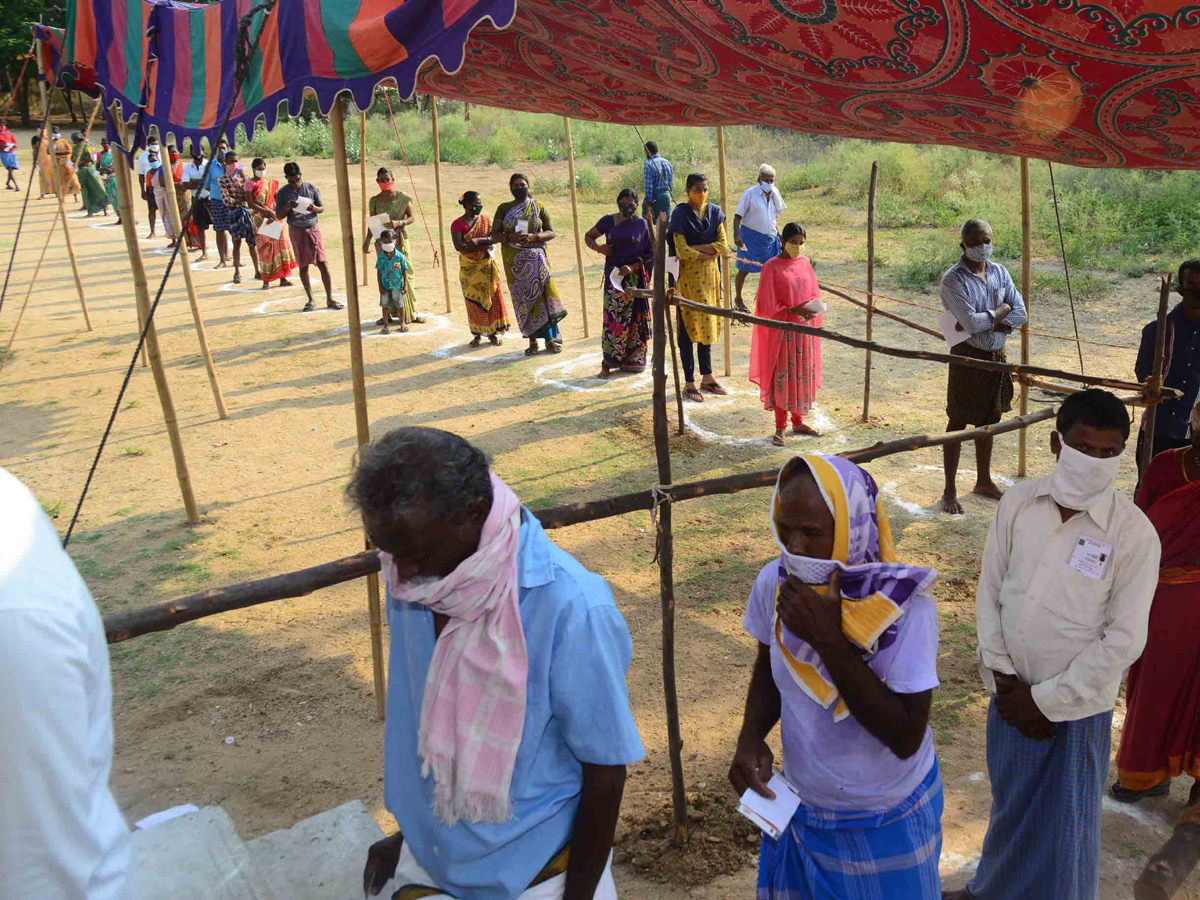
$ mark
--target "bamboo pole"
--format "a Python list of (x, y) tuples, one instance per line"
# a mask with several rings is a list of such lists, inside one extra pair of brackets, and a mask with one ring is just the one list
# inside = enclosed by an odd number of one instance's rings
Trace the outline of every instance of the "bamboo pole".
[(145, 269), (137, 237), (133, 214), (132, 180), (128, 162), (120, 153), (114, 159), (122, 226), (131, 267), (135, 297), (141, 323), (146, 336), (144, 342), (172, 449), (176, 472), (189, 524), (195, 525), (200, 522), (200, 515), (193, 491), (175, 409), (170, 391), (153, 321), (149, 319), (150, 300)]
[(447, 314), (451, 312), (451, 298), (445, 237), (442, 183), (441, 176), (440, 143), (437, 106), (436, 97), (431, 94), (429, 98), (429, 106), (431, 114), (434, 165), (440, 252), (440, 263), (442, 275), (445, 303), (445, 310)]
[[(1068, 385), (1050, 381), (1041, 377), (1022, 374), (1017, 377), (1019, 383), (1032, 387), (1036, 387), (1044, 391), (1055, 394), (1068, 395), (1082, 392), (1087, 389), (1085, 387)], [(1140, 397), (1121, 398), (1123, 403), (1132, 407), (1148, 407), (1154, 404)]]
[[(52, 171), (59, 215), (62, 221), (63, 232), (74, 281), (88, 332), (93, 330), (90, 314), (83, 288), (66, 213), (61, 181), (54, 145), (49, 143), (49, 133), (43, 129), (42, 142), (47, 149)], [(38, 82), (44, 107), (48, 108), (48, 93), (41, 53), (37, 57), (39, 71), (43, 76), (43, 80)]]
[(59, 218), (59, 212), (56, 210), (49, 230), (41, 252), (27, 288), (27, 291), (17, 318), (14, 324), (4, 351), (3, 355), (0, 355), (0, 369), (2, 369), (9, 358), (11, 349), (35, 284)]
[[(1027, 157), (1021, 157), (1020, 162), (1022, 259), (1021, 264), (1021, 291), (1028, 315), (1030, 305), (1031, 281), (1031, 207), (1029, 163)], [(1027, 473), (1027, 436), (1025, 431), (1021, 431), (1019, 437), (1017, 477), (1025, 477)], [(1021, 364), (1027, 366), (1030, 362), (1030, 328), (1028, 319), (1021, 325)], [(1023, 380), (1020, 387), (1019, 412), (1023, 416), (1028, 412), (1029, 384)]]
[[(360, 177), (361, 199), (361, 230), (365, 237), (367, 233), (368, 201), (367, 190), (367, 171), (366, 150), (367, 128), (367, 114), (364, 110), (361, 114), (360, 127)], [(369, 248), (363, 255), (362, 286), (367, 287), (369, 283), (369, 273), (372, 267)]]
[[(873, 285), (874, 275), (874, 228), (878, 166), (878, 162), (873, 160), (870, 173), (867, 221), (867, 263), (866, 340), (872, 341), (872, 332), (874, 305)], [(865, 352), (864, 393), (863, 408), (861, 420), (864, 424), (868, 421), (870, 400), (872, 360), (871, 351)]]
[[(363, 362), (362, 328), (356, 271), (356, 254), (352, 220), (351, 194), (346, 153), (343, 105), (339, 97), (332, 105), (329, 118), (335, 154), (335, 169), (345, 275), (351, 369), (357, 442), (360, 448), (371, 442)], [(386, 709), (386, 683), (383, 666), (382, 623), (378, 574), (371, 573), (366, 581), (375, 697), (378, 721), (384, 721)], [(371, 550), (371, 543), (364, 530), (365, 550)]]
[[(661, 638), (664, 700), (667, 723), (669, 757), (671, 770), (675, 846), (681, 846), (686, 842), (688, 830), (686, 794), (682, 764), (682, 745), (675, 668), (674, 637), (675, 602), (673, 578), (673, 551), (672, 504), (668, 500), (657, 508), (657, 554), (660, 571), (662, 626)], [(659, 485), (668, 486), (672, 480), (669, 441), (667, 429), (665, 359), (666, 317), (672, 313), (666, 298), (666, 216), (660, 213), (657, 226), (654, 272), (653, 329), (653, 428)]]
[[(1152, 373), (1147, 382), (1155, 388), (1161, 388), (1165, 353), (1166, 319), (1170, 294), (1170, 285), (1171, 279), (1169, 275), (1161, 278), (1159, 303), (1156, 327), (1156, 335)], [(1141, 455), (1139, 477), (1146, 471), (1154, 455), (1153, 448), (1157, 414), (1157, 405), (1151, 405), (1147, 411), (1144, 423), (1144, 442)]]
[[(868, 318), (867, 340), (870, 341), (870, 322), (872, 314), (884, 317), (931, 336), (943, 341), (943, 335), (939, 331), (919, 324), (886, 310), (876, 308), (872, 309), (870, 305), (838, 290), (823, 284), (819, 284), (820, 289), (841, 298), (862, 309), (867, 310)], [(864, 396), (864, 410), (868, 409), (869, 389)], [(868, 368), (867, 387), (869, 388), (869, 370)], [(866, 421), (864, 412), (863, 422)], [(870, 350), (866, 354), (870, 356)]]
[[(697, 303), (677, 296), (671, 302), (682, 307), (748, 323), (827, 339), (861, 349), (900, 358), (938, 362), (1012, 374), (1027, 373), (1102, 387), (1113, 390), (1147, 391), (1147, 386), (1138, 383), (1062, 371), (1039, 366), (1024, 366), (1020, 364), (997, 362), (928, 351), (897, 348), (848, 336), (825, 329), (789, 322), (761, 318), (753, 315)], [(1149, 395), (1173, 399), (1180, 392), (1158, 387), (1149, 390)]]
[[(729, 211), (726, 170), (726, 156), (723, 126), (717, 125), (717, 132), (719, 163), (719, 182), (722, 211), (728, 215)], [(727, 310), (732, 308), (731, 293), (731, 281), (730, 262), (727, 258), (720, 261), (721, 266), (724, 306)], [(731, 377), (731, 321), (726, 320), (723, 327), (724, 337), (724, 376)]]
[(585, 280), (577, 194), (576, 170), (569, 117), (564, 116), (563, 121), (565, 133), (570, 185), (570, 194), (574, 232), (573, 231), (581, 302), (581, 312), (583, 320), (583, 331), (585, 339), (589, 337), (589, 330), (587, 310)]
[[(218, 376), (208, 344), (205, 325), (194, 285), (186, 239), (181, 227), (182, 220), (172, 174), (170, 186), (164, 191), (167, 202), (167, 210), (163, 211), (165, 215), (169, 215), (176, 235), (176, 243), (179, 247), (178, 253), (189, 303), (197, 335), (201, 353), (206, 368), (219, 418), (223, 420), (229, 418)], [(168, 159), (159, 172), (170, 172), (170, 163)]]
[(682, 436), (685, 432), (685, 418), (678, 363), (673, 324), (673, 311), (668, 311), (665, 318), (672, 359), (673, 381), (677, 407), (678, 434)]

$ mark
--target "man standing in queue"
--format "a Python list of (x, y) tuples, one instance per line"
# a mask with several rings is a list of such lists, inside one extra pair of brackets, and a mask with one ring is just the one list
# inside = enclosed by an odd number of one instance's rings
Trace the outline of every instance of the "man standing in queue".
[(750, 313), (742, 298), (743, 284), (750, 273), (760, 274), (764, 265), (780, 254), (782, 248), (776, 221), (786, 205), (775, 183), (776, 173), (773, 167), (764, 163), (758, 169), (757, 183), (744, 192), (736, 208), (733, 223), (733, 238), (737, 249), (737, 273), (734, 284), (736, 310)]
[(644, 145), (646, 160), (643, 169), (643, 202), (642, 206), (643, 216), (648, 220), (653, 233), (655, 222), (660, 214), (670, 215), (673, 207), (673, 167), (670, 161), (659, 154), (658, 145), (653, 141), (647, 141)]
[[(940, 292), (943, 307), (954, 315), (957, 330), (969, 333), (970, 337), (950, 349), (954, 355), (996, 362), (1005, 362), (1004, 345), (1008, 334), (1027, 320), (1024, 301), (1005, 267), (990, 261), (993, 249), (991, 226), (981, 219), (968, 219), (960, 230), (961, 259), (942, 276)], [(948, 431), (958, 431), (970, 426), (981, 427), (998, 423), (1003, 413), (1010, 410), (1014, 391), (1010, 374), (953, 364), (948, 367), (947, 399)], [(938, 507), (946, 513), (962, 514), (964, 510), (957, 497), (956, 478), (962, 445), (953, 443), (944, 445), (945, 490)], [(998, 500), (1003, 494), (993, 481), (990, 472), (993, 438), (989, 436), (975, 440), (977, 470), (976, 483), (971, 492)]]
[(361, 511), (368, 535), (380, 548), (391, 640), (384, 750), (384, 803), (399, 823), (399, 833), (372, 846), (364, 872), (364, 892), (378, 896), (393, 876), (401, 898), (496, 900), (616, 900), (610, 857), (628, 765), (645, 755), (629, 706), (625, 681), (632, 650), (630, 634), (605, 581), (550, 542), (538, 521), (490, 469), (484, 453), (457, 435), (431, 428), (405, 427), (391, 431), (362, 451), (346, 494)]

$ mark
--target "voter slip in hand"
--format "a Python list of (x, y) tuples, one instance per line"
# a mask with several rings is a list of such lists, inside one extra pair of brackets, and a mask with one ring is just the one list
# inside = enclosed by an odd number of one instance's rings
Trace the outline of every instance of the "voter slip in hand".
[(774, 773), (767, 786), (776, 795), (773, 800), (762, 796), (752, 789), (747, 789), (741, 797), (738, 812), (749, 820), (770, 837), (777, 840), (786, 828), (798, 808), (800, 801), (794, 789), (784, 778), (781, 773)]

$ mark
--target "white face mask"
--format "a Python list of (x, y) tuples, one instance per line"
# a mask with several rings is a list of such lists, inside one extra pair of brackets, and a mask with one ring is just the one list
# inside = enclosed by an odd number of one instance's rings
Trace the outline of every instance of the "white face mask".
[(394, 251), (395, 247), (395, 242), (381, 242), (381, 247), (384, 252), (390, 253)]
[(262, 178), (265, 174), (265, 169), (261, 168), (253, 169), (253, 173), (256, 178)]
[(1088, 455), (1069, 446), (1059, 433), (1061, 448), (1057, 465), (1051, 480), (1051, 496), (1060, 506), (1074, 510), (1088, 510), (1112, 488), (1119, 473), (1123, 453), (1109, 458), (1099, 458)]
[[(772, 516), (772, 532), (781, 554), (781, 558), (788, 573), (804, 583), (814, 585), (827, 585), (834, 570), (839, 568), (839, 564), (829, 559), (818, 559), (792, 553), (788, 550), (780, 535), (778, 525)], [(778, 497), (772, 499), (773, 507)], [(828, 498), (825, 505), (830, 506)], [(832, 516), (833, 509), (829, 508)]]
[(991, 258), (993, 251), (993, 247), (991, 243), (985, 243), (980, 245), (972, 247), (966, 247), (964, 251), (965, 257), (969, 260), (976, 263), (982, 263), (987, 261)]
[(760, 186), (764, 193), (770, 194), (773, 190), (773, 183), (764, 182), (760, 182)]

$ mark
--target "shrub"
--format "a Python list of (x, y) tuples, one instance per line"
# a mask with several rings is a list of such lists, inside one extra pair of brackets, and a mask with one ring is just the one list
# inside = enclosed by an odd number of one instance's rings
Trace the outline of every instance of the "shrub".
[(588, 164), (577, 165), (575, 177), (576, 188), (580, 190), (595, 193), (599, 193), (601, 189), (601, 179), (599, 171), (595, 166)]
[(566, 179), (553, 175), (538, 175), (532, 177), (531, 193), (535, 195), (564, 195), (569, 193), (569, 185)]
[(513, 162), (514, 156), (511, 144), (501, 137), (492, 137), (486, 144), (486, 161), (490, 164), (508, 166)]

